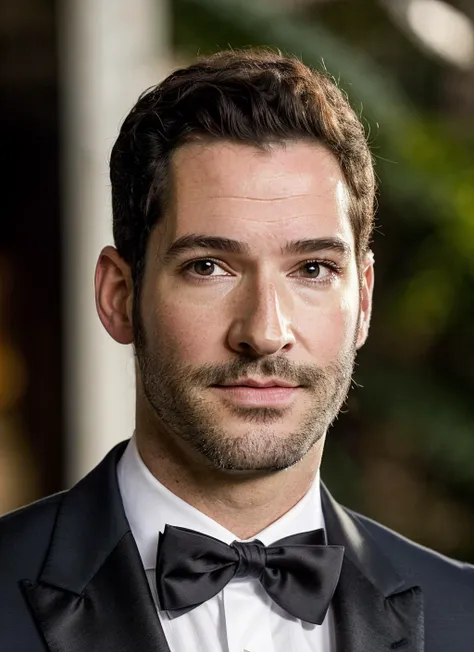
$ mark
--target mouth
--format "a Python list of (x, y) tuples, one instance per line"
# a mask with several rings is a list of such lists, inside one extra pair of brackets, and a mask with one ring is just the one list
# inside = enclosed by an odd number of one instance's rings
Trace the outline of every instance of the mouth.
[(212, 389), (228, 402), (241, 407), (266, 407), (281, 408), (288, 407), (294, 400), (298, 391), (299, 386), (280, 379), (254, 379), (246, 378), (230, 383), (212, 386)]
[(266, 379), (248, 378), (244, 378), (233, 382), (228, 383), (224, 383), (221, 385), (217, 385), (220, 387), (244, 387), (261, 388), (263, 389), (275, 387), (290, 388), (295, 388), (299, 385), (280, 379), (276, 378)]

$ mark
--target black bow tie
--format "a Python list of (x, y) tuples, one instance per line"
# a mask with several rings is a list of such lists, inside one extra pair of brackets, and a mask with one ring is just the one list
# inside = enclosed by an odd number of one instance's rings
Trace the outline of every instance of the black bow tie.
[(171, 617), (186, 613), (216, 595), (235, 577), (257, 577), (266, 591), (276, 603), (294, 617), (319, 625), (323, 622), (339, 579), (344, 551), (343, 546), (326, 546), (324, 529), (306, 532), (282, 539), (267, 547), (258, 540), (243, 543), (237, 541), (228, 545), (214, 538), (189, 529), (166, 525), (164, 533), (160, 534), (156, 569), (157, 587), (160, 608), (169, 611)]

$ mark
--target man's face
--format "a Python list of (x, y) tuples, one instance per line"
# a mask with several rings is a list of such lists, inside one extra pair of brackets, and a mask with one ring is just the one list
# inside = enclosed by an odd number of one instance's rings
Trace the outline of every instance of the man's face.
[(172, 195), (168, 213), (153, 230), (148, 246), (145, 274), (134, 329), (140, 388), (160, 428), (192, 453), (203, 455), (214, 468), (233, 470), (273, 470), (287, 468), (302, 459), (323, 436), (340, 409), (349, 388), (356, 350), (365, 340), (370, 312), (372, 265), (366, 262), (359, 282), (345, 180), (336, 160), (323, 147), (301, 142), (273, 145), (265, 152), (243, 145), (222, 142), (189, 144), (176, 151), (172, 164)]

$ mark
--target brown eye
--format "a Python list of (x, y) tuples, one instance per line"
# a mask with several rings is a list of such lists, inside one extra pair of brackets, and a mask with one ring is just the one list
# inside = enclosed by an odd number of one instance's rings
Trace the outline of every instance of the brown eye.
[(213, 261), (209, 260), (201, 260), (195, 261), (192, 265), (192, 267), (197, 274), (201, 276), (211, 276), (215, 270), (216, 265)]
[(321, 270), (321, 266), (319, 263), (315, 262), (308, 262), (301, 268), (302, 272), (306, 277), (315, 278), (319, 277)]

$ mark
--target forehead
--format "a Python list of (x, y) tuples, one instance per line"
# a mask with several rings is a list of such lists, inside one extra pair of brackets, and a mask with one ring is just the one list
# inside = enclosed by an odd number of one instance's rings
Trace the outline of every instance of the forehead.
[(298, 141), (270, 145), (264, 150), (250, 146), (225, 142), (199, 143), (186, 144), (174, 154), (171, 165), (171, 208), (165, 220), (166, 226), (162, 233), (167, 243), (181, 236), (196, 233), (239, 239), (261, 248), (297, 238), (337, 236), (344, 239), (353, 249), (353, 236), (348, 211), (349, 204), (347, 186), (338, 162), (330, 152), (318, 144)]

